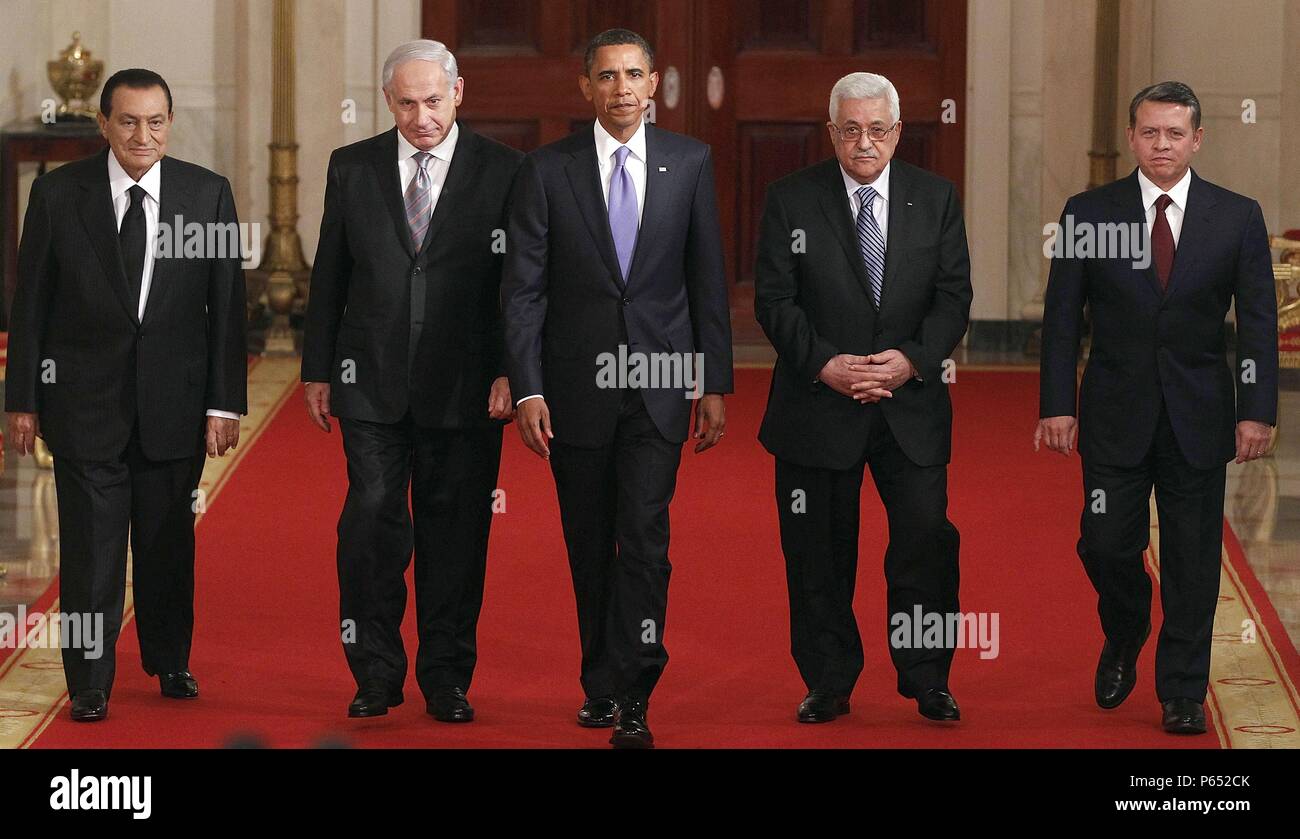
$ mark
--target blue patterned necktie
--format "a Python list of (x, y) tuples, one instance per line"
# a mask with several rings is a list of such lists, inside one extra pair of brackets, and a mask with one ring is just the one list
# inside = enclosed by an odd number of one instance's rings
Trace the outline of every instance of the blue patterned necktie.
[(427, 152), (419, 151), (412, 156), (416, 163), (417, 169), (405, 193), (406, 216), (416, 251), (421, 249), (431, 218), (431, 181), (425, 165), (432, 155)]
[(614, 153), (615, 167), (610, 180), (608, 196), (608, 218), (624, 283), (628, 280), (630, 267), (638, 235), (639, 217), (636, 193), (632, 179), (626, 168), (626, 161), (631, 149), (621, 145)]
[(886, 250), (884, 238), (872, 212), (872, 204), (879, 194), (870, 186), (863, 185), (855, 192), (860, 202), (856, 222), (856, 228), (859, 245), (867, 271), (873, 300), (876, 307), (880, 306)]

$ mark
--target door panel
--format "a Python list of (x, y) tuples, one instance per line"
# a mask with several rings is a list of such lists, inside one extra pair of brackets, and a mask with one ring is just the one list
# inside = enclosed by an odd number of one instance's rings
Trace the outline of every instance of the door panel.
[[(963, 176), (966, 43), (966, 0), (627, 0), (423, 0), (424, 36), (443, 40), (456, 55), (467, 86), (461, 115), (483, 133), (525, 150), (557, 140), (592, 120), (591, 108), (578, 89), (583, 47), (592, 34), (617, 26), (640, 32), (654, 45), (661, 84), (656, 99), (656, 122), (662, 127), (694, 136), (712, 144), (736, 341), (763, 341), (752, 315), (752, 283), (757, 231), (768, 182), (833, 154), (826, 128), (829, 93), (835, 81), (849, 72), (867, 70), (888, 76), (899, 91), (903, 123), (897, 157), (948, 177), (961, 188)], [(670, 66), (678, 76), (679, 98), (669, 107), (665, 77)], [(941, 122), (944, 99), (954, 101), (958, 123)]]

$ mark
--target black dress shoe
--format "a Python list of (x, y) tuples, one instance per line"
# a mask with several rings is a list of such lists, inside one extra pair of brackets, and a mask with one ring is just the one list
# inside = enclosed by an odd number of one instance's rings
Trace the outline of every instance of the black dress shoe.
[(647, 702), (639, 699), (626, 699), (618, 704), (617, 719), (614, 730), (609, 742), (616, 749), (653, 749), (654, 739), (647, 723)]
[(91, 689), (79, 692), (71, 698), (71, 717), (73, 721), (82, 722), (91, 722), (104, 720), (107, 716), (107, 700), (105, 690)]
[(453, 686), (449, 686), (436, 689), (432, 697), (427, 700), (426, 707), (427, 712), (439, 721), (456, 723), (463, 722), (472, 722), (474, 718), (474, 711), (467, 699), (463, 689)]
[(577, 721), (580, 726), (592, 728), (607, 728), (615, 725), (619, 707), (616, 699), (608, 696), (587, 698), (577, 714)]
[(1133, 643), (1123, 645), (1113, 644), (1107, 638), (1100, 656), (1095, 677), (1095, 698), (1098, 705), (1104, 709), (1112, 709), (1118, 707), (1130, 694), (1136, 682), (1136, 665), (1140, 651), (1150, 633), (1151, 627), (1148, 623), (1139, 640)]
[(348, 716), (354, 718), (372, 717), (386, 715), (389, 708), (401, 705), (403, 701), (401, 690), (393, 691), (382, 685), (365, 685), (359, 689), (354, 699), (348, 708)]
[(833, 692), (824, 690), (814, 689), (808, 693), (797, 709), (797, 721), (801, 723), (820, 723), (833, 721), (840, 715), (847, 715), (850, 711), (849, 697), (843, 696), (836, 696)]
[(1189, 698), (1175, 698), (1162, 703), (1163, 716), (1162, 723), (1164, 730), (1169, 733), (1178, 734), (1205, 734), (1207, 727), (1203, 704)]
[(199, 693), (197, 682), (189, 671), (182, 671), (177, 673), (163, 674), (159, 676), (161, 693), (164, 697), (176, 699), (193, 699), (198, 697)]
[(931, 689), (921, 693), (917, 698), (918, 711), (923, 716), (932, 720), (944, 722), (961, 720), (959, 708), (954, 698), (948, 691), (940, 689)]

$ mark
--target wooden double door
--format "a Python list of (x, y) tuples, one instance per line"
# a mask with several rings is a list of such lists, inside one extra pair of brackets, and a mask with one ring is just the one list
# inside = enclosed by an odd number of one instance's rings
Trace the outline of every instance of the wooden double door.
[(640, 33), (653, 45), (660, 84), (652, 112), (657, 125), (704, 140), (712, 145), (736, 341), (761, 339), (752, 314), (752, 280), (757, 230), (768, 182), (834, 154), (826, 130), (829, 92), (837, 78), (862, 69), (888, 76), (899, 91), (904, 127), (896, 156), (963, 184), (967, 0), (482, 0), (422, 0), (422, 35), (445, 42), (456, 56), (467, 85), (460, 115), (478, 131), (526, 151), (559, 139), (594, 118), (578, 87), (585, 43), (598, 32), (619, 26)]

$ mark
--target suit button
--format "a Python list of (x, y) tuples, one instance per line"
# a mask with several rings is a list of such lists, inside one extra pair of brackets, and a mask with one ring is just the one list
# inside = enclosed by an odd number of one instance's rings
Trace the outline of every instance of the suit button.
[(417, 275), (421, 273), (422, 269), (418, 266), (413, 269), (413, 274)]
[(624, 297), (621, 302), (625, 305), (630, 305), (631, 301), (632, 302), (630, 298), (626, 297)]

